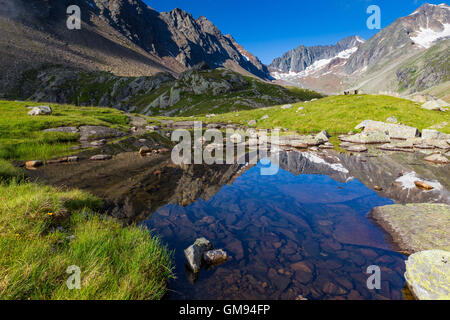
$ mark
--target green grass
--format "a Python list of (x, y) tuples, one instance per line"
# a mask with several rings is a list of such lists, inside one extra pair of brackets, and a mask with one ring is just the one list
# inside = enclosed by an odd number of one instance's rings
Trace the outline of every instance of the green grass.
[(92, 107), (78, 107), (67, 105), (62, 105), (50, 104), (53, 110), (53, 114), (49, 116), (27, 116), (28, 111), (27, 106), (34, 106), (41, 105), (44, 103), (26, 102), (0, 101), (0, 158), (11, 160), (36, 160), (34, 159), (46, 160), (57, 156), (69, 154), (71, 150), (78, 138), (78, 134), (47, 132), (41, 132), (45, 129), (63, 126), (100, 125), (125, 130), (129, 128), (128, 124), (129, 118), (124, 114), (116, 109)]
[(23, 175), (23, 173), (20, 169), (13, 166), (9, 161), (2, 159), (0, 159), (0, 183), (3, 182), (9, 181), (13, 179), (19, 180)]
[[(376, 95), (353, 95), (351, 96), (331, 96), (311, 102), (294, 104), (294, 108), (283, 110), (279, 106), (275, 107), (228, 113), (209, 118), (204, 117), (186, 118), (188, 117), (169, 118), (173, 120), (198, 120), (208, 123), (228, 123), (228, 121), (246, 126), (249, 120), (258, 120), (255, 127), (268, 129), (278, 127), (301, 133), (315, 133), (325, 130), (332, 134), (346, 133), (354, 129), (356, 125), (365, 120), (386, 121), (387, 117), (395, 116), (403, 124), (416, 127), (421, 130), (445, 121), (450, 123), (450, 113), (426, 110), (422, 109), (420, 105), (408, 100), (388, 96)], [(450, 124), (439, 130), (450, 134)], [(265, 115), (270, 115), (268, 120), (259, 120)], [(168, 118), (155, 117), (153, 121)], [(303, 110), (296, 112), (300, 106)]]
[[(157, 237), (153, 236), (145, 229), (134, 226), (124, 227), (114, 220), (99, 216), (95, 211), (101, 209), (101, 200), (78, 190), (65, 191), (46, 186), (27, 183), (17, 183), (13, 182), (0, 184), (0, 263), (0, 299), (160, 299), (166, 291), (166, 280), (172, 277), (172, 255)], [(67, 267), (77, 265), (81, 271), (81, 290), (69, 290), (66, 283), (70, 275), (66, 273)]]
[[(0, 299), (160, 299), (167, 290), (166, 281), (173, 277), (172, 266), (172, 253), (154, 236), (144, 228), (133, 225), (125, 227), (116, 220), (101, 215), (102, 202), (88, 193), (77, 190), (65, 190), (27, 182), (23, 171), (13, 166), (10, 161), (22, 160), (47, 159), (60, 155), (73, 153), (71, 148), (79, 136), (73, 134), (43, 133), (43, 129), (64, 126), (99, 125), (128, 130), (129, 117), (115, 109), (67, 106), (51, 104), (53, 111), (52, 116), (28, 116), (26, 106), (34, 106), (40, 103), (0, 101)], [(68, 266), (77, 265), (81, 271), (81, 290), (70, 290), (65, 283), (70, 275), (66, 273)]]

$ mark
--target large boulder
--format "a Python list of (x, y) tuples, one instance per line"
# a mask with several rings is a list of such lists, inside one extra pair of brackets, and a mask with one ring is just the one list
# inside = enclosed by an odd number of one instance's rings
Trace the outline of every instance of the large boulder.
[(41, 115), (51, 115), (52, 113), (52, 109), (51, 107), (47, 105), (42, 105), (44, 106), (37, 106), (32, 108), (28, 113), (28, 115), (32, 116)]
[(184, 253), (188, 267), (195, 273), (199, 273), (202, 263), (203, 255), (204, 253), (213, 249), (211, 242), (205, 238), (200, 238), (195, 241), (193, 245), (189, 246), (184, 252)]
[(447, 111), (448, 104), (445, 101), (441, 100), (432, 100), (423, 104), (422, 107), (423, 109), (435, 111)]
[(80, 139), (81, 141), (96, 140), (110, 138), (115, 138), (125, 136), (126, 134), (125, 132), (115, 129), (107, 127), (101, 126), (81, 126), (79, 129)]
[(377, 207), (372, 210), (370, 214), (372, 218), (391, 235), (393, 240), (402, 252), (412, 253), (427, 250), (438, 249), (450, 251), (450, 234), (448, 229), (450, 225), (450, 205), (444, 204), (436, 204), (425, 203), (421, 204), (413, 204), (401, 205), (399, 204)]
[(450, 134), (446, 134), (436, 130), (426, 129), (425, 128), (422, 132), (422, 138), (426, 140), (430, 139), (431, 140), (435, 140), (433, 139), (440, 140), (445, 140), (450, 139)]
[(428, 250), (412, 254), (406, 262), (406, 268), (405, 277), (408, 287), (416, 299), (423, 300), (450, 300), (450, 252), (441, 250)]
[(383, 131), (371, 131), (369, 132), (365, 132), (349, 136), (344, 136), (340, 138), (343, 141), (352, 143), (357, 144), (377, 144), (388, 143), (391, 141), (389, 136)]
[(364, 129), (365, 133), (377, 131), (388, 132), (389, 137), (395, 139), (405, 139), (412, 138), (420, 136), (420, 131), (416, 128), (404, 125), (395, 124), (382, 122), (380, 121), (366, 120), (361, 123), (354, 128), (357, 129)]

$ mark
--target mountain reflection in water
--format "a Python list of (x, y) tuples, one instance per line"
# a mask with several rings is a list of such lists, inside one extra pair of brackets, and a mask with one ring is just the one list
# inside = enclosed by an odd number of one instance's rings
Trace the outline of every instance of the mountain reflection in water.
[[(170, 248), (176, 249), (175, 255), (177, 279), (170, 283), (171, 298), (180, 299), (294, 299), (300, 295), (310, 299), (401, 299), (404, 285), (404, 256), (391, 251), (381, 230), (365, 217), (374, 206), (393, 204), (391, 200), (381, 197), (358, 181), (338, 182), (325, 175), (293, 174), (282, 169), (275, 176), (260, 176), (260, 164), (246, 171), (230, 185), (226, 185), (207, 201), (200, 199), (186, 207), (170, 204), (158, 209), (145, 224), (151, 229), (155, 229)], [(230, 261), (210, 270), (202, 270), (194, 284), (194, 276), (185, 270), (183, 250), (197, 238), (205, 236), (218, 248), (225, 248), (231, 257)], [(377, 265), (381, 268), (382, 290), (368, 290), (366, 282), (369, 276), (366, 271), (369, 265)]]

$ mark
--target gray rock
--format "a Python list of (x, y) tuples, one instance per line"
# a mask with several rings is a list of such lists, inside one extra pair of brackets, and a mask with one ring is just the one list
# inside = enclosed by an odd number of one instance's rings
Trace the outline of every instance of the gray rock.
[(77, 133), (79, 131), (77, 127), (59, 127), (57, 128), (53, 128), (42, 130), (45, 132), (58, 132), (73, 133)]
[(288, 142), (288, 146), (289, 145), (292, 147), (298, 148), (302, 148), (304, 149), (308, 148), (308, 144), (305, 141), (301, 140), (292, 140)]
[(366, 146), (361, 145), (353, 145), (346, 148), (346, 150), (350, 152), (365, 152), (369, 150), (365, 147)]
[(199, 272), (202, 265), (203, 254), (208, 251), (212, 250), (213, 247), (210, 241), (204, 238), (200, 238), (195, 241), (193, 245), (189, 246), (184, 252), (184, 253), (188, 267), (195, 273)]
[(424, 143), (443, 150), (447, 150), (450, 149), (450, 144), (445, 140), (427, 139), (428, 140), (424, 140)]
[(265, 120), (269, 119), (269, 114), (268, 116), (267, 114), (263, 116), (260, 120)]
[(446, 164), (450, 163), (450, 162), (444, 155), (438, 154), (434, 154), (425, 158), (424, 160), (430, 162), (438, 164)]
[(450, 134), (447, 134), (440, 132), (436, 130), (426, 129), (425, 128), (422, 132), (422, 138), (426, 140), (445, 140), (450, 139)]
[(106, 144), (106, 140), (105, 139), (101, 139), (103, 140), (94, 141), (89, 144), (92, 146), (97, 146), (95, 147), (104, 146), (102, 145)]
[(398, 119), (394, 116), (388, 118), (387, 117), (386, 122), (395, 124), (398, 123)]
[(366, 120), (361, 123), (354, 128), (357, 129), (364, 129), (365, 133), (376, 131), (388, 132), (389, 137), (395, 139), (403, 139), (414, 138), (420, 136), (420, 133), (418, 129), (413, 127), (402, 125), (380, 122), (381, 121)]
[(292, 108), (294, 106), (291, 104), (288, 104), (284, 105), (280, 108), (284, 110)]
[(90, 158), (90, 160), (97, 161), (101, 161), (108, 160), (112, 159), (112, 156), (110, 155), (95, 155)]
[(447, 111), (445, 105), (443, 105), (434, 99), (423, 104), (421, 108), (428, 110), (437, 111), (443, 111), (443, 112)]
[(252, 126), (255, 125), (256, 125), (256, 120), (250, 120), (249, 122), (248, 120), (248, 125)]
[(44, 106), (40, 106), (32, 107), (31, 111), (28, 112), (28, 115), (32, 116), (41, 115), (51, 115), (52, 113), (52, 109), (51, 107), (47, 105), (42, 105)]
[(345, 136), (340, 138), (342, 141), (347, 142), (358, 144), (375, 144), (388, 143), (391, 141), (390, 138), (385, 132), (381, 131), (371, 131), (369, 132), (365, 132), (353, 135), (354, 136)]
[(320, 149), (334, 149), (334, 145), (331, 143), (327, 142), (324, 144), (319, 146)]
[(205, 127), (208, 129), (218, 129), (222, 126), (219, 124), (212, 123), (210, 124), (209, 124)]
[(315, 137), (315, 139), (322, 143), (327, 142), (329, 141), (329, 137), (330, 137), (328, 133), (326, 133), (328, 132), (324, 130), (322, 131), (318, 134)]
[(121, 137), (126, 135), (126, 133), (112, 128), (101, 126), (82, 126), (79, 128), (80, 132), (80, 140), (82, 141), (95, 140), (109, 138)]
[(374, 208), (370, 214), (378, 223), (382, 227), (390, 234), (395, 244), (404, 252), (413, 253), (425, 250), (439, 249), (450, 251), (450, 234), (447, 227), (450, 226), (450, 205), (444, 204), (417, 203), (413, 204), (402, 205), (398, 204), (379, 207)]
[(406, 140), (408, 141), (392, 143), (387, 144), (383, 144), (383, 145), (378, 147), (378, 149), (382, 150), (391, 151), (397, 151), (410, 152), (414, 152), (414, 150), (412, 149), (414, 146), (412, 140)]
[(406, 262), (406, 268), (405, 277), (408, 287), (417, 300), (450, 300), (450, 252), (442, 250), (428, 250), (420, 252), (411, 255)]

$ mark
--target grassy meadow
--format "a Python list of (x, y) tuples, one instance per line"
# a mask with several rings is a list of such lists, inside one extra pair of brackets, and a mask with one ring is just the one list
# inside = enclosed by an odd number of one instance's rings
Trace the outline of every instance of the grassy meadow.
[[(351, 95), (349, 96), (332, 96), (313, 101), (294, 104), (291, 109), (282, 109), (282, 106), (233, 112), (221, 114), (211, 117), (204, 115), (193, 117), (187, 117), (169, 118), (173, 120), (198, 120), (208, 123), (235, 123), (246, 126), (249, 120), (256, 120), (256, 128), (270, 129), (278, 127), (287, 129), (292, 132), (305, 133), (316, 133), (326, 129), (332, 135), (346, 133), (352, 130), (362, 121), (369, 120), (385, 121), (390, 117), (395, 116), (399, 123), (415, 127), (421, 130), (427, 128), (447, 122), (448, 123), (438, 130), (450, 134), (450, 113), (422, 109), (419, 104), (409, 100), (389, 96), (377, 95)], [(152, 117), (151, 123), (161, 119), (168, 119), (163, 117)], [(261, 120), (265, 115), (269, 115), (269, 119)]]
[(92, 107), (80, 107), (65, 105), (49, 104), (53, 110), (52, 115), (32, 117), (27, 115), (28, 111), (27, 106), (34, 106), (41, 105), (44, 103), (24, 102), (0, 101), (0, 159), (15, 160), (45, 160), (50, 159), (56, 156), (70, 154), (71, 150), (78, 138), (78, 134), (51, 132), (43, 132), (44, 129), (66, 126), (95, 125), (112, 127), (118, 129), (128, 129), (129, 118), (121, 112), (115, 109)]

